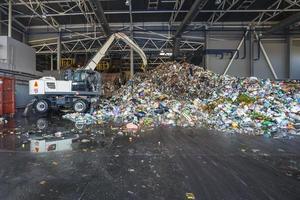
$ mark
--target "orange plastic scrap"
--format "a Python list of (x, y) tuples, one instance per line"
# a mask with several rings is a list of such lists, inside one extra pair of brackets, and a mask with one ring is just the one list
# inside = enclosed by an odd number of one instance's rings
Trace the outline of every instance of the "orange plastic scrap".
[(288, 129), (295, 129), (294, 125), (291, 123), (290, 122), (287, 126)]

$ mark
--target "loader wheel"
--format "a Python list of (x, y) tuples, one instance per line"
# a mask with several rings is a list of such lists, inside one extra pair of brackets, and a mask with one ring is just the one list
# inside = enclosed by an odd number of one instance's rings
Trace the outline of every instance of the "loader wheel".
[(49, 109), (49, 105), (47, 101), (43, 99), (40, 99), (35, 102), (35, 106), (34, 107), (37, 112), (43, 114), (41, 113), (46, 113)]
[(88, 105), (86, 101), (79, 99), (80, 100), (76, 100), (73, 105), (73, 110), (76, 112), (83, 113), (87, 111), (88, 107)]

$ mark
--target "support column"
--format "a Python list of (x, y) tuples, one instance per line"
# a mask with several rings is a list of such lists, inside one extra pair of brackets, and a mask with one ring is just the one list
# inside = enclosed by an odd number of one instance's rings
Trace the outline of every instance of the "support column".
[(247, 35), (249, 31), (247, 30), (245, 34), (243, 36), (237, 47), (237, 52), (236, 50), (234, 54), (233, 55), (233, 56), (227, 66), (223, 74), (224, 75), (226, 75), (233, 62), (237, 55), (237, 54), (241, 47), (244, 42), (245, 42), (246, 38)]
[(0, 35), (2, 35), (2, 22), (1, 24), (2, 16), (2, 12), (0, 10)]
[(25, 43), (26, 44), (28, 40), (27, 35), (28, 37), (27, 32), (27, 31), (26, 29), (22, 35), (22, 39), (23, 43)]
[(12, 0), (9, 0), (8, 3), (8, 37), (12, 37)]
[(291, 62), (292, 58), (291, 54), (292, 56), (292, 46), (293, 40), (292, 42), (293, 38), (289, 35), (287, 37), (287, 54), (288, 52), (287, 58), (288, 74), (288, 78), (290, 79), (292, 75), (291, 72), (292, 72), (291, 68), (292, 70), (292, 64)]
[(290, 71), (289, 76), (290, 74), (290, 79), (299, 79), (300, 75), (300, 67), (299, 69), (300, 63), (300, 39), (293, 37), (291, 37), (290, 40), (290, 54), (289, 58), (290, 66)]
[(59, 31), (57, 41), (57, 70), (60, 71), (61, 57), (61, 28), (59, 28)]
[[(134, 69), (133, 54), (133, 49), (131, 46), (130, 53), (130, 79), (132, 79), (134, 75)], [(133, 22), (132, 17), (132, 4), (131, 0), (129, 0), (129, 4), (130, 20), (130, 31), (132, 41), (133, 39), (133, 29), (132, 20)]]
[[(209, 35), (208, 29), (207, 26), (205, 26), (204, 35), (205, 41), (204, 48), (205, 52), (207, 48), (208, 50)], [(208, 54), (205, 54), (204, 56), (204, 60), (203, 65), (204, 63), (204, 69), (207, 70), (209, 64), (208, 61), (209, 61)]]
[[(260, 40), (259, 44), (262, 52), (271, 71), (275, 79), (278, 79), (277, 75), (271, 62), (265, 49), (261, 41)], [(259, 37), (257, 33), (255, 31), (254, 34), (255, 34), (257, 41), (259, 38)]]
[(175, 61), (179, 61), (179, 59), (178, 59), (180, 55), (180, 44), (181, 38), (179, 37), (177, 37), (173, 39), (173, 43), (174, 45), (173, 50), (173, 54), (172, 56)]
[(51, 54), (50, 60), (51, 64), (50, 62), (51, 66), (51, 71), (53, 71), (53, 54)]
[(133, 50), (131, 47), (130, 52), (130, 78), (132, 79), (134, 75), (134, 70), (133, 55)]
[(249, 64), (250, 72), (250, 76), (254, 76), (254, 62), (253, 58), (254, 60), (253, 55), (253, 34), (252, 30), (250, 30), (249, 35)]

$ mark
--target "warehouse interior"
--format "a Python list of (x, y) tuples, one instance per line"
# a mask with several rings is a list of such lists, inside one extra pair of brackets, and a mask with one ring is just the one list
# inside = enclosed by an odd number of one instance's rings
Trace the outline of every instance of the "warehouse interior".
[(0, 5), (0, 152), (1, 170), (0, 199), (186, 199), (190, 200), (207, 199), (300, 199), (300, 151), (300, 0), (1, 0)]

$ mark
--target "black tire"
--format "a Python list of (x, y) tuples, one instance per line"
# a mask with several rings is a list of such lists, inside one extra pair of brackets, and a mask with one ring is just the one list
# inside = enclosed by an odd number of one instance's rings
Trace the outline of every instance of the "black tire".
[(47, 129), (49, 124), (46, 118), (41, 118), (37, 120), (36, 124), (38, 129), (41, 130), (46, 130)]
[(34, 107), (36, 111), (37, 112), (41, 114), (45, 113), (49, 111), (49, 105), (48, 101), (43, 99), (40, 99), (36, 101), (34, 105)]
[(73, 105), (73, 110), (76, 112), (80, 113), (84, 113), (86, 112), (88, 108), (88, 104), (85, 100), (79, 99), (75, 101)]

